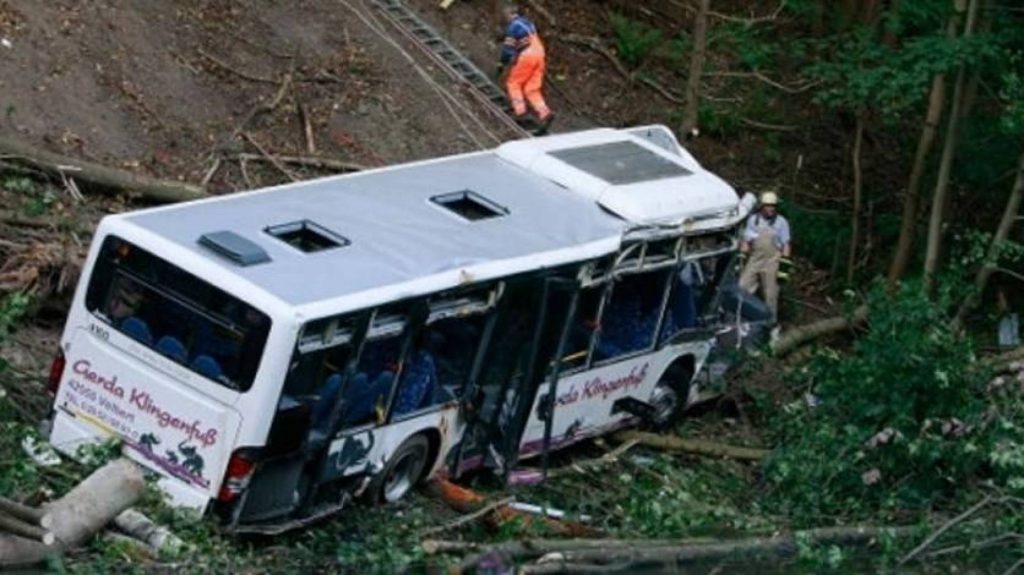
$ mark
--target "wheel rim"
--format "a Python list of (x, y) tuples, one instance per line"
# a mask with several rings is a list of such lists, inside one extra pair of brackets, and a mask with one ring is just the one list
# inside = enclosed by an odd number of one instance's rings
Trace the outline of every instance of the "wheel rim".
[(389, 503), (397, 501), (409, 492), (415, 483), (421, 470), (423, 460), (421, 450), (415, 449), (404, 454), (395, 464), (385, 481), (383, 493), (385, 501)]
[(660, 382), (655, 388), (651, 403), (655, 410), (655, 423), (662, 424), (669, 422), (676, 410), (679, 403), (679, 394), (666, 382)]

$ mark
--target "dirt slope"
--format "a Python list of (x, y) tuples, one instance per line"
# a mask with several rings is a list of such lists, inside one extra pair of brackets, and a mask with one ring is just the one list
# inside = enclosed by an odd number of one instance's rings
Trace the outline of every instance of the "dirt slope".
[[(303, 152), (305, 147), (298, 105), (307, 108), (319, 153), (371, 164), (384, 164), (469, 150), (475, 147), (440, 104), (440, 99), (395, 48), (366, 26), (349, 7), (367, 11), (361, 1), (307, 0), (286, 3), (258, 0), (136, 2), (128, 0), (37, 2), (33, 0), (1, 0), (0, 9), (0, 95), (0, 132), (63, 152), (166, 177), (199, 181), (211, 163), (211, 151), (226, 146), (229, 153), (242, 145), (228, 137), (255, 105), (271, 100), (283, 75), (291, 73), (297, 80), (273, 115), (248, 128), (269, 151), (281, 153)], [(215, 187), (230, 189), (230, 172), (214, 178)]]

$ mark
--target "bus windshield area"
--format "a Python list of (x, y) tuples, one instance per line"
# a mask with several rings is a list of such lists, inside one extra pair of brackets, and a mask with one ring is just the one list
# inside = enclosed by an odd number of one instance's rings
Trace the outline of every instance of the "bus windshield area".
[(270, 320), (267, 315), (216, 287), (141, 248), (111, 235), (103, 243), (86, 294), (86, 309), (123, 334), (216, 383), (237, 391), (247, 391), (251, 385), (270, 329)]

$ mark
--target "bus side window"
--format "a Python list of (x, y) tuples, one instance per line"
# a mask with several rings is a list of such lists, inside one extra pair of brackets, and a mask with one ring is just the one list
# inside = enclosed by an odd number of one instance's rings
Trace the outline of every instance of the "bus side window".
[(311, 428), (325, 432), (330, 419), (330, 415), (339, 398), (338, 394), (342, 388), (344, 369), (351, 354), (350, 345), (342, 345), (324, 350), (320, 350), (298, 355), (293, 362), (282, 394), (311, 407)]
[(441, 320), (424, 327), (416, 339), (395, 400), (394, 414), (398, 416), (448, 402), (461, 396), (483, 334), (486, 316), (482, 314), (468, 317), (454, 317)]
[(343, 428), (351, 428), (377, 422), (380, 413), (385, 409), (399, 366), (401, 351), (402, 335), (396, 335), (366, 342), (351, 381), (346, 387), (345, 404), (343, 419)]
[(681, 331), (698, 327), (700, 311), (697, 306), (706, 287), (707, 280), (703, 266), (693, 260), (684, 263), (674, 275), (672, 289), (667, 308), (661, 337), (663, 341)]
[(600, 305), (605, 289), (604, 284), (585, 289), (580, 292), (576, 317), (571, 319), (572, 323), (562, 359), (561, 371), (576, 369), (586, 365), (589, 354), (591, 342), (600, 326)]
[(651, 348), (654, 342), (655, 332), (662, 306), (666, 284), (670, 270), (658, 270), (658, 271), (624, 276), (614, 285), (612, 295), (602, 315), (601, 322), (601, 331), (595, 351), (595, 359), (599, 361), (617, 358)]

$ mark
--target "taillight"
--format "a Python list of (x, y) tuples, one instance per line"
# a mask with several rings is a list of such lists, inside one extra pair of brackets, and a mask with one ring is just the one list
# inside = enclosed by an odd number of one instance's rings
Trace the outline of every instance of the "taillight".
[(65, 356), (62, 350), (59, 349), (51, 364), (48, 380), (46, 388), (51, 397), (56, 397), (61, 381), (65, 367)]
[(247, 487), (254, 471), (256, 463), (251, 453), (248, 453), (242, 450), (237, 450), (232, 455), (227, 465), (227, 469), (225, 477), (218, 495), (219, 500), (225, 502), (230, 502), (240, 495)]

